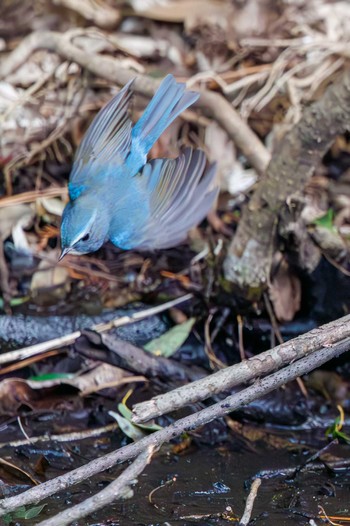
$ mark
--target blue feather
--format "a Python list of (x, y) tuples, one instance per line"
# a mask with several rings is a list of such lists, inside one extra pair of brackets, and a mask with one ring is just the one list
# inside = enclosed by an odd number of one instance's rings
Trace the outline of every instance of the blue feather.
[(199, 98), (199, 94), (195, 92), (187, 91), (185, 84), (177, 83), (172, 75), (167, 75), (161, 84), (155, 95), (150, 102), (142, 116), (132, 129), (132, 140), (131, 151), (126, 161), (126, 165), (136, 174), (146, 162), (148, 153), (154, 144), (169, 125), (187, 108)]
[(217, 188), (212, 189), (215, 170), (213, 165), (206, 169), (205, 153), (188, 148), (176, 159), (158, 159), (147, 162), (147, 156), (154, 143), (179, 114), (198, 99), (199, 94), (185, 89), (185, 84), (177, 83), (172, 75), (168, 75), (163, 81), (138, 122), (133, 126), (129, 116), (129, 107), (132, 94), (132, 82), (128, 83), (97, 115), (88, 130), (77, 152), (70, 177), (69, 188), (70, 201), (64, 210), (61, 227), (62, 256), (68, 252), (85, 253), (97, 250), (108, 239), (122, 249), (142, 249), (166, 248), (182, 242), (189, 229), (203, 219), (211, 207), (217, 195)]

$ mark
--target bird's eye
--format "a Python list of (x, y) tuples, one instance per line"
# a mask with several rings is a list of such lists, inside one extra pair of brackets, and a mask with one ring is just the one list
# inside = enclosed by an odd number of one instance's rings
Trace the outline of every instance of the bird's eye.
[(86, 241), (89, 240), (90, 236), (90, 234), (88, 233), (83, 237), (81, 239), (82, 241)]

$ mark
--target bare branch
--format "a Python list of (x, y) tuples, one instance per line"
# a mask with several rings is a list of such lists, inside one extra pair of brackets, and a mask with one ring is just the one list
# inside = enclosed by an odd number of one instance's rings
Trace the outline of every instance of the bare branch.
[(315, 329), (307, 333), (262, 353), (250, 359), (218, 371), (205, 378), (201, 379), (158, 396), (148, 401), (136, 404), (133, 409), (135, 422), (146, 421), (180, 408), (208, 398), (216, 394), (228, 391), (234, 387), (270, 373), (285, 365), (310, 354), (323, 347), (334, 344), (350, 336), (350, 314), (344, 317)]
[(245, 509), (242, 517), (239, 523), (239, 526), (248, 526), (251, 516), (255, 500), (257, 496), (258, 490), (261, 484), (261, 478), (256, 478), (252, 483), (251, 487), (250, 492), (247, 499)]
[[(52, 349), (60, 348), (73, 343), (82, 335), (82, 331), (75, 331), (75, 332), (47, 341), (36, 344), (20, 349), (1, 354), (0, 357), (0, 365), (15, 361), (22, 360), (45, 352)], [(162, 312), (174, 306), (182, 303), (192, 298), (192, 294), (188, 294), (162, 304), (142, 311), (137, 312), (129, 316), (124, 316), (116, 318), (108, 322), (95, 325), (90, 329), (100, 333), (111, 329), (128, 325), (156, 314)]]
[(224, 266), (226, 278), (240, 286), (258, 290), (267, 286), (271, 264), (271, 257), (276, 241), (277, 225), (280, 211), (289, 197), (297, 190), (302, 190), (313, 174), (314, 170), (337, 136), (349, 129), (350, 115), (350, 71), (345, 71), (340, 80), (328, 88), (320, 99), (305, 109), (300, 120), (282, 140), (268, 167), (266, 175), (258, 184), (256, 190), (244, 211), (236, 233), (230, 247)]
[(39, 523), (37, 526), (64, 526), (72, 524), (72, 522), (83, 518), (89, 515), (119, 499), (127, 498), (130, 494), (130, 487), (136, 483), (138, 477), (150, 462), (155, 448), (149, 445), (145, 450), (141, 452), (130, 466), (128, 466), (120, 476), (106, 487), (95, 495), (72, 507), (50, 518)]

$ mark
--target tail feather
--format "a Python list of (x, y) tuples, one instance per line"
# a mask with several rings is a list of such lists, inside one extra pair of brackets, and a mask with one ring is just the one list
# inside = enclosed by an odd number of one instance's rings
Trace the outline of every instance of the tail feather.
[(132, 170), (133, 174), (136, 174), (146, 162), (148, 152), (160, 136), (176, 117), (198, 99), (199, 94), (191, 91), (186, 91), (186, 85), (182, 83), (177, 83), (175, 79), (172, 75), (167, 75), (161, 84), (156, 93), (146, 108), (143, 114), (132, 130), (132, 145), (130, 154), (126, 162)]

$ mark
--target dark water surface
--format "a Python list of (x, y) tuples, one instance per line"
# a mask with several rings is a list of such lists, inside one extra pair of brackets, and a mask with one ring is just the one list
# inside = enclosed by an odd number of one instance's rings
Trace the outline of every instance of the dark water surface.
[[(132, 498), (114, 504), (75, 524), (79, 526), (106, 525), (138, 526), (145, 525), (224, 525), (236, 523), (233, 518), (242, 516), (251, 478), (261, 472), (275, 470), (275, 476), (263, 478), (254, 507), (252, 517), (257, 525), (266, 526), (274, 525), (289, 526), (309, 524), (309, 518), (318, 516), (318, 503), (332, 516), (350, 516), (350, 469), (331, 472), (319, 462), (319, 469), (314, 468), (300, 473), (293, 477), (282, 473), (289, 468), (296, 468), (310, 457), (311, 453), (300, 450), (296, 453), (285, 450), (274, 450), (262, 445), (255, 445), (251, 447), (239, 447), (237, 451), (232, 451), (234, 445), (231, 440), (228, 445), (213, 447), (193, 447), (177, 456), (168, 446), (155, 456), (150, 464), (140, 477)], [(72, 443), (42, 446), (25, 446), (17, 448), (15, 455), (11, 454), (13, 462), (28, 470), (42, 454), (48, 459), (50, 465), (46, 474), (47, 478), (56, 476), (116, 447), (122, 435), (116, 433), (103, 438)], [(33, 526), (41, 520), (85, 499), (100, 490), (122, 471), (119, 466), (63, 493), (48, 499), (45, 508), (35, 520), (20, 520), (15, 524)], [(333, 446), (330, 452), (333, 458), (347, 456), (350, 460), (350, 446)], [(219, 518), (228, 507), (232, 509), (231, 520)], [(5, 448), (1, 452), (5, 459), (10, 451)], [(15, 494), (21, 489), (17, 484), (17, 489), (11, 488)], [(294, 438), (303, 442), (304, 436)], [(321, 519), (316, 519), (316, 524), (322, 524)], [(8, 486), (4, 493), (12, 492)], [(152, 491), (152, 503), (148, 500)]]

